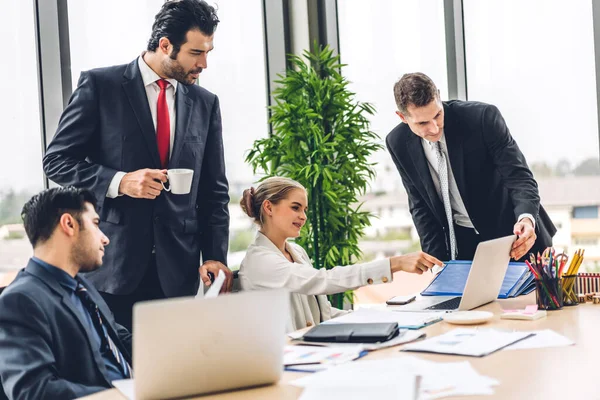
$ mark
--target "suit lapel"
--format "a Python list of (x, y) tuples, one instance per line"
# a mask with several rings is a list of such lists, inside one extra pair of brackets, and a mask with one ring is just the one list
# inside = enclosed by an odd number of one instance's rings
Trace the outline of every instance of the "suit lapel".
[[(100, 354), (94, 346), (93, 343), (95, 343), (91, 333), (87, 328), (87, 324), (80, 312), (76, 308), (65, 289), (60, 285), (52, 275), (34, 261), (30, 259), (29, 263), (25, 269), (29, 273), (37, 277), (52, 290), (55, 294), (61, 298), (62, 305), (70, 312), (77, 322), (87, 339), (90, 350), (95, 357)], [(105, 369), (104, 362), (100, 359), (96, 359), (96, 364), (103, 376), (107, 376), (106, 367)]]
[(138, 59), (129, 64), (124, 75), (124, 80), (122, 85), (135, 115), (141, 131), (147, 145), (155, 167), (160, 170), (161, 166), (156, 139), (156, 134), (149, 106), (147, 97), (138, 65)]
[(170, 167), (173, 168), (174, 164), (170, 163), (177, 159), (181, 151), (184, 141), (186, 133), (187, 134), (191, 116), (193, 101), (188, 95), (189, 89), (184, 85), (180, 83), (177, 88), (175, 105), (176, 109), (176, 116), (175, 135), (173, 149), (169, 162)]
[(464, 171), (464, 155), (463, 146), (464, 136), (452, 113), (445, 104), (445, 123), (444, 127), (446, 142), (451, 170), (453, 175), (463, 202), (467, 210), (469, 210), (468, 198), (466, 190), (466, 183)]
[(443, 205), (435, 188), (424, 151), (422, 147), (421, 138), (409, 131), (407, 147), (417, 172), (427, 194), (427, 199), (431, 208), (442, 225), (445, 220), (445, 213)]

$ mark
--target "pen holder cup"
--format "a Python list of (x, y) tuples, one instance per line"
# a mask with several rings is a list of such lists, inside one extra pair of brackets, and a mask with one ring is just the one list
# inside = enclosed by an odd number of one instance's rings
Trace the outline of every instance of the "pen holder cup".
[(562, 279), (558, 278), (535, 280), (536, 290), (536, 301), (539, 309), (548, 310), (557, 310), (563, 308)]
[(578, 305), (578, 296), (576, 290), (576, 284), (577, 274), (573, 275), (564, 275), (562, 278), (562, 292), (563, 302), (565, 306), (573, 306)]

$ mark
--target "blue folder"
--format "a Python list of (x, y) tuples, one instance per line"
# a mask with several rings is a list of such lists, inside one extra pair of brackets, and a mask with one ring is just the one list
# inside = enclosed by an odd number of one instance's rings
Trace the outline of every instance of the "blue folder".
[[(472, 263), (472, 261), (455, 260), (447, 262), (445, 268), (441, 271), (421, 294), (425, 296), (462, 296), (467, 279)], [(510, 262), (508, 266), (498, 298), (503, 299), (530, 293), (535, 287), (532, 275), (525, 263)]]

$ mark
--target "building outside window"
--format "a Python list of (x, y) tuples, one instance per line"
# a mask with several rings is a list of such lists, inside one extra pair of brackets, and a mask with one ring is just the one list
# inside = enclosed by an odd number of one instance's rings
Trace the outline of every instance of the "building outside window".
[[(338, 0), (338, 22), (341, 62), (348, 65), (341, 72), (351, 83), (349, 87), (356, 95), (356, 100), (373, 104), (377, 112), (370, 118), (371, 130), (379, 135), (379, 143), (385, 147), (385, 136), (401, 121), (395, 113), (396, 107), (392, 88), (404, 73), (423, 72), (432, 78), (440, 90), (442, 99), (448, 99), (444, 17), (443, 2), (411, 0), (380, 0), (367, 3), (356, 0)], [(420, 248), (417, 235), (408, 208), (408, 199), (399, 174), (388, 152), (385, 148), (372, 157), (377, 175), (364, 199), (364, 208), (375, 214), (365, 238), (360, 245), (366, 259), (379, 258), (389, 255), (413, 251)]]
[(578, 248), (586, 248), (584, 268), (593, 266), (600, 262), (600, 249), (574, 239), (583, 234), (600, 234), (600, 222), (577, 220), (581, 218), (596, 218), (600, 201), (600, 178), (599, 149), (592, 0), (570, 2), (568, 7), (556, 0), (492, 0), (486, 1), (464, 0), (464, 17), (468, 99), (495, 104), (502, 113), (513, 136), (523, 153), (539, 184), (541, 201), (554, 221), (561, 227), (554, 239), (555, 248), (567, 250), (571, 254)]

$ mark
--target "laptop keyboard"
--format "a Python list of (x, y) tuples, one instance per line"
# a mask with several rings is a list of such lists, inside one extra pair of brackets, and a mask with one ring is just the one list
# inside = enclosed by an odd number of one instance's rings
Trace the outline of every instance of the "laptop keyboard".
[(458, 309), (462, 297), (456, 297), (445, 301), (426, 308), (426, 310), (451, 310)]

